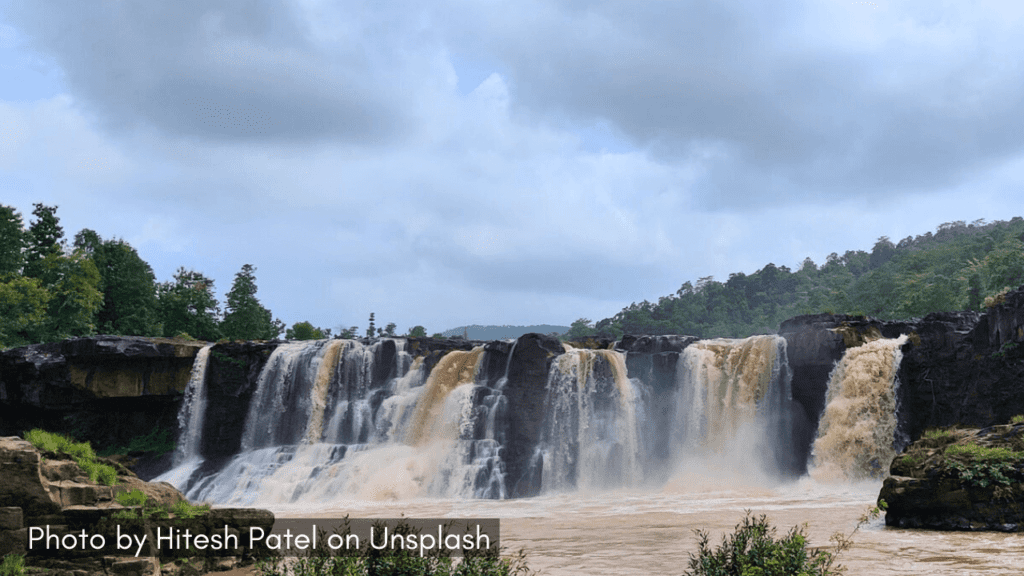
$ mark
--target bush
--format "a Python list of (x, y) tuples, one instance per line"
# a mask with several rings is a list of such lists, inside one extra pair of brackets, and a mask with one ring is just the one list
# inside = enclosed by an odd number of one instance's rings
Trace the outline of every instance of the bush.
[(947, 447), (944, 452), (944, 455), (949, 458), (960, 457), (975, 461), (1007, 461), (1016, 459), (1024, 456), (1024, 454), (1016, 452), (1008, 448), (1002, 447), (987, 447), (972, 443), (954, 444)]
[(210, 511), (210, 504), (196, 505), (184, 500), (176, 503), (169, 508), (158, 504), (150, 505), (146, 494), (137, 488), (129, 491), (121, 492), (116, 495), (116, 501), (123, 506), (135, 508), (138, 510), (120, 510), (112, 514), (115, 519), (131, 519), (155, 517), (160, 518), (168, 518), (172, 513), (175, 518), (190, 519), (206, 514)]
[(23, 576), (25, 572), (24, 556), (19, 554), (12, 554), (14, 553), (5, 555), (1, 564), (0, 562), (0, 576)]
[(952, 432), (948, 429), (930, 429), (925, 431), (922, 435), (923, 438), (929, 439), (940, 440), (944, 440), (948, 439), (952, 437)]
[(117, 482), (117, 472), (113, 467), (96, 461), (96, 454), (88, 442), (77, 443), (69, 437), (44, 431), (40, 429), (34, 429), (24, 433), (24, 438), (40, 450), (66, 455), (75, 461), (89, 477), (91, 481), (111, 486)]
[(1019, 414), (1014, 416), (1010, 419), (1010, 423), (1013, 424), (1019, 424), (1024, 423), (1024, 414)]
[(803, 576), (840, 574), (839, 567), (833, 568), (837, 553), (819, 549), (809, 550), (803, 528), (794, 527), (783, 538), (775, 539), (776, 529), (767, 522), (766, 516), (752, 517), (749, 511), (743, 521), (737, 525), (734, 533), (724, 538), (722, 544), (715, 550), (710, 549), (708, 532), (700, 530), (695, 531), (698, 538), (698, 551), (696, 555), (690, 553), (688, 576)]

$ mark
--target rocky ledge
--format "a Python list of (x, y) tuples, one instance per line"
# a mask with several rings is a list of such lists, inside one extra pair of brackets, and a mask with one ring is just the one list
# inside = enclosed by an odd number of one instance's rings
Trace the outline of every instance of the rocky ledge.
[[(179, 491), (165, 482), (144, 482), (113, 460), (99, 459), (117, 470), (117, 480), (112, 487), (91, 482), (79, 464), (59, 454), (41, 451), (19, 437), (0, 437), (0, 555), (24, 554), (29, 573), (44, 572), (49, 576), (194, 576), (212, 570), (227, 570), (250, 561), (254, 551), (244, 548), (201, 551), (190, 549), (186, 557), (181, 551), (153, 546), (153, 530), (158, 527), (190, 530), (193, 535), (227, 532), (246, 542), (249, 531), (256, 527), (270, 532), (275, 518), (270, 511), (254, 509), (215, 509), (189, 517), (174, 518), (174, 505), (186, 499)], [(114, 514), (125, 511), (133, 514), (140, 510), (118, 504), (116, 494), (129, 491), (138, 491), (145, 495), (145, 507), (164, 512), (148, 517), (140, 512), (138, 518), (118, 519)], [(127, 552), (116, 547), (118, 529), (147, 541), (144, 545)], [(29, 537), (52, 533), (54, 545), (62, 545), (60, 552), (44, 551), (39, 541), (50, 542), (50, 538), (37, 539), (33, 548)], [(92, 535), (104, 535), (106, 546), (93, 550)], [(89, 535), (88, 546), (78, 544), (82, 534)]]
[(1024, 532), (1024, 422), (977, 429), (960, 429), (930, 430), (895, 458), (891, 466), (891, 476), (885, 480), (879, 498), (887, 503), (886, 524), (893, 527), (950, 530)]

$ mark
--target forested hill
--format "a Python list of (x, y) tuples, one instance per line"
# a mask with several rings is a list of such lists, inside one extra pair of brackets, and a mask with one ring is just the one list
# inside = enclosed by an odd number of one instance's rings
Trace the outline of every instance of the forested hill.
[(782, 321), (795, 315), (828, 312), (867, 315), (882, 319), (899, 319), (923, 316), (934, 311), (979, 310), (997, 298), (1006, 289), (1024, 284), (1024, 219), (1016, 217), (1009, 221), (940, 224), (936, 232), (907, 238), (894, 243), (887, 237), (879, 238), (870, 253), (862, 250), (832, 253), (820, 267), (807, 257), (798, 271), (769, 263), (754, 274), (733, 273), (723, 282), (707, 277), (685, 282), (675, 294), (664, 296), (653, 302), (634, 303), (610, 318), (593, 323), (584, 317), (574, 322), (568, 334), (569, 339), (596, 335), (617, 338), (624, 334), (684, 334), (702, 337), (739, 337), (774, 332)]

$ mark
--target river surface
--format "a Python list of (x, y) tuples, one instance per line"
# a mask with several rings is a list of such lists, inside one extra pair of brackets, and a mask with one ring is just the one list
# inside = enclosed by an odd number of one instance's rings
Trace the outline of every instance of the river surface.
[[(281, 517), (354, 517), (469, 518), (500, 517), (502, 546), (510, 550), (525, 549), (529, 567), (549, 576), (612, 574), (621, 575), (681, 574), (686, 569), (689, 553), (696, 550), (695, 529), (708, 530), (715, 545), (743, 519), (746, 510), (766, 514), (781, 536), (793, 526), (804, 524), (812, 546), (830, 546), (829, 537), (836, 532), (851, 533), (864, 513), (874, 504), (881, 483), (822, 484), (806, 476), (797, 482), (770, 488), (730, 486), (697, 478), (677, 480), (656, 491), (571, 492), (517, 500), (453, 500), (423, 499), (399, 501), (354, 500), (328, 509), (306, 505), (267, 505)], [(941, 532), (887, 528), (881, 518), (864, 525), (852, 537), (855, 544), (839, 558), (851, 575), (1018, 575), (1024, 573), (1024, 534)]]

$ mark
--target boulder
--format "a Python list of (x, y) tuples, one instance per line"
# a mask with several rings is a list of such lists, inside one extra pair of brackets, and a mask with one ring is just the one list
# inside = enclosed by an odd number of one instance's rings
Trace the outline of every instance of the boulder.
[(1024, 423), (976, 429), (954, 429), (934, 431), (910, 445), (902, 454), (894, 459), (890, 469), (891, 476), (885, 479), (879, 498), (887, 503), (886, 525), (904, 528), (923, 528), (945, 530), (983, 530), (1013, 532), (1024, 532)]

